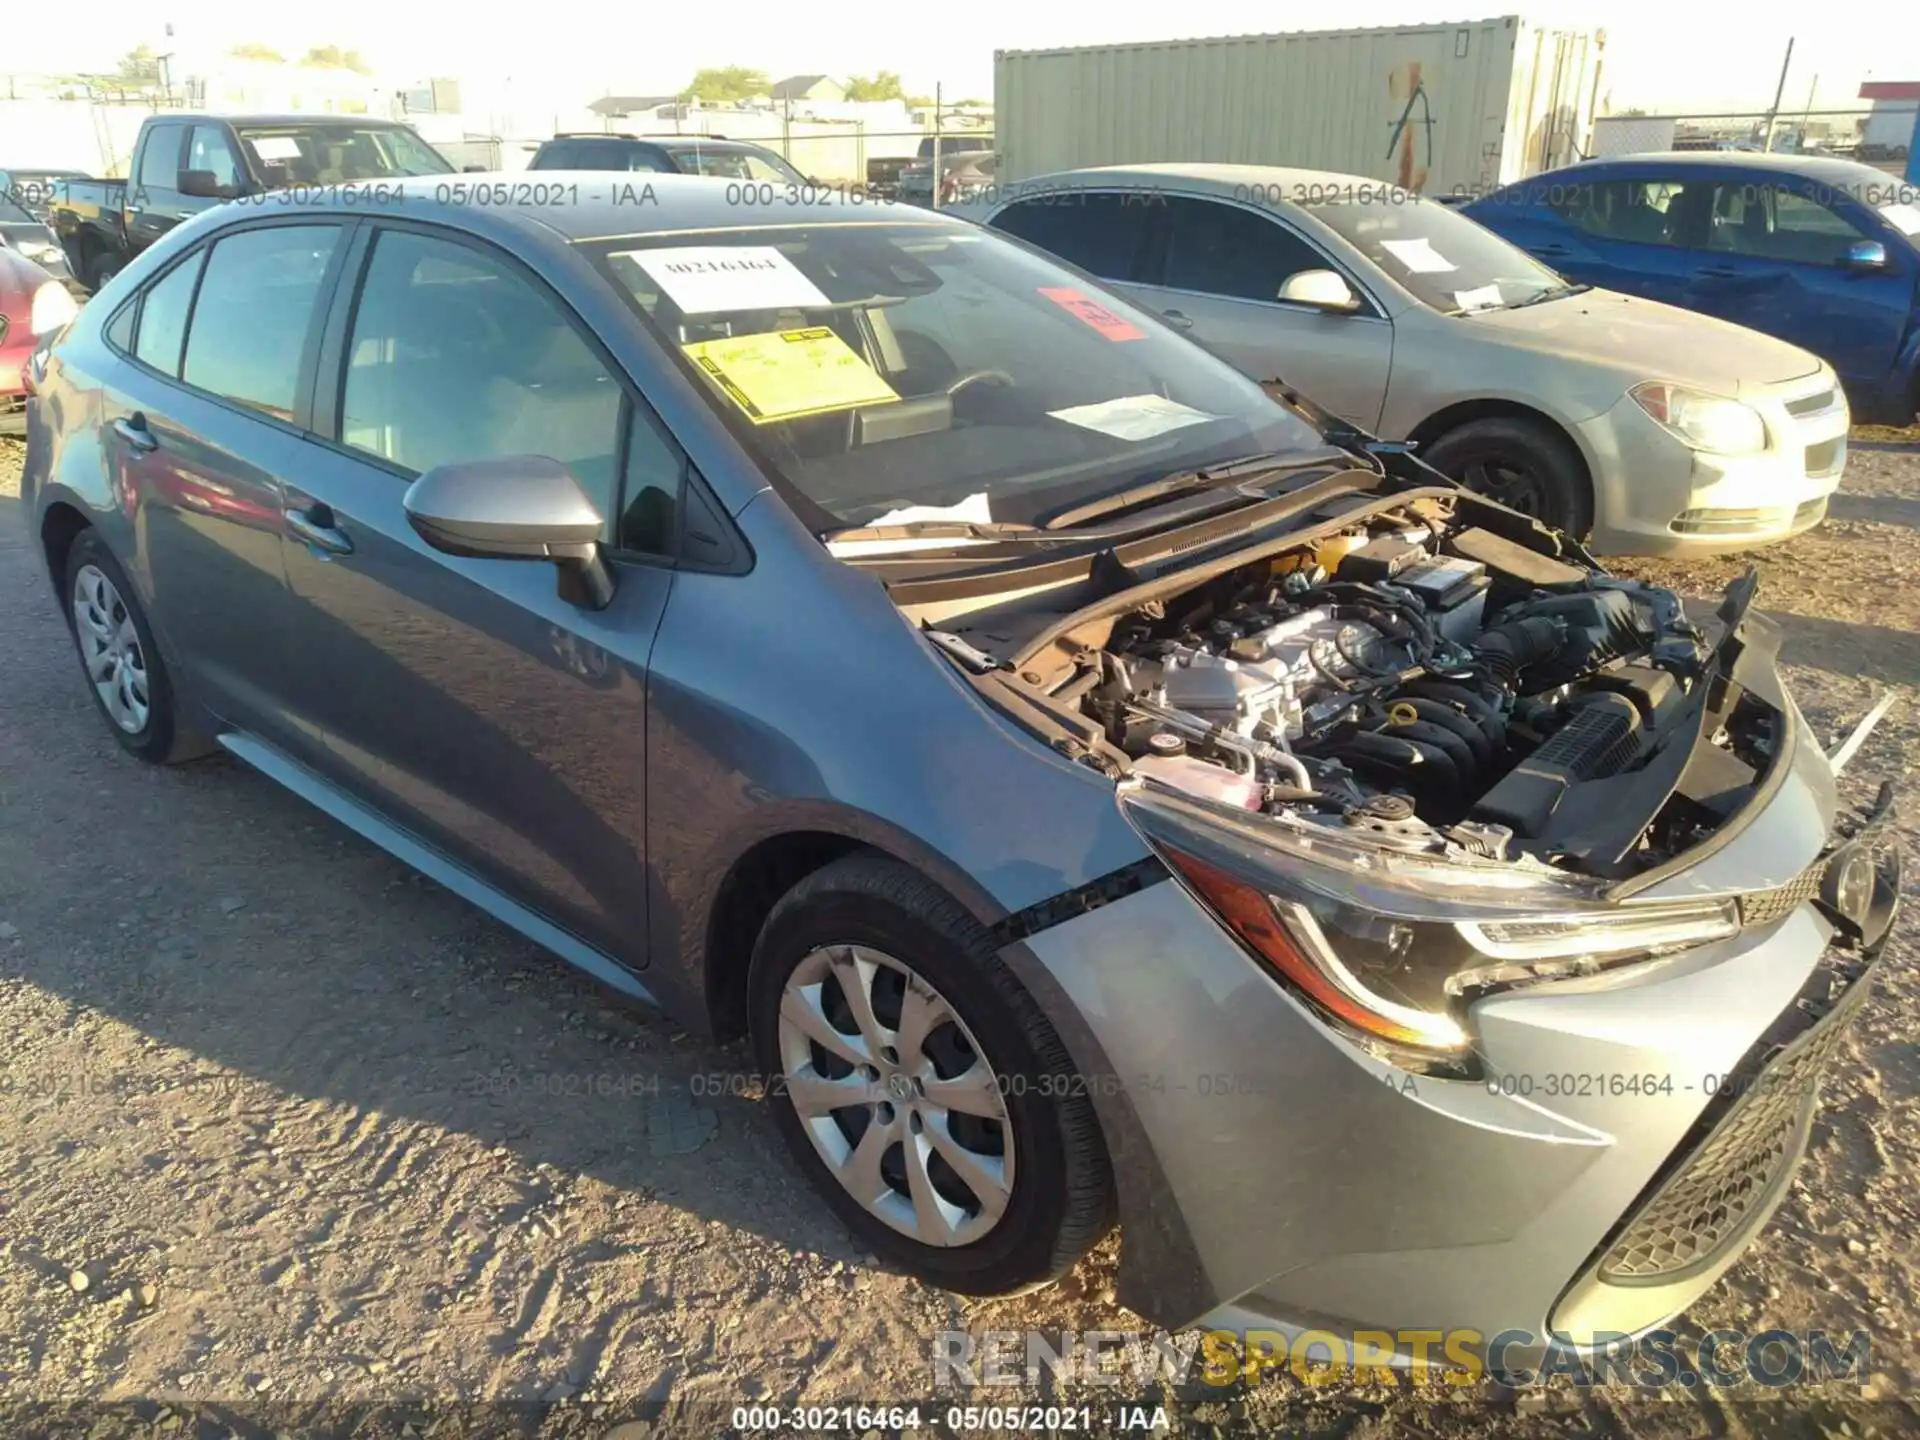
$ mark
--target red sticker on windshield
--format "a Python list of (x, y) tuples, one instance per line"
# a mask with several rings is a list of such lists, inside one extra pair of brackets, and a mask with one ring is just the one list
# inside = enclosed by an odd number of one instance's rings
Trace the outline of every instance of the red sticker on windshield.
[(1039, 293), (1097, 331), (1110, 341), (1117, 342), (1145, 339), (1144, 332), (1082, 292), (1067, 288), (1042, 288)]

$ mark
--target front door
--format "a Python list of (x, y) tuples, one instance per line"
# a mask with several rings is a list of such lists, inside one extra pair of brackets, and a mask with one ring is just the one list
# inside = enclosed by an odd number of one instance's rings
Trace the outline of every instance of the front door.
[(1880, 271), (1855, 272), (1844, 264), (1850, 246), (1861, 240), (1892, 238), (1864, 232), (1853, 220), (1817, 196), (1788, 186), (1725, 178), (1716, 184), (1704, 247), (1694, 252), (1689, 308), (1778, 336), (1828, 360), (1851, 391), (1876, 394), (1894, 365), (1910, 314), (1915, 280), (1910, 257), (1893, 243), (1886, 243), (1889, 265)]
[(1709, 183), (1654, 176), (1547, 184), (1546, 208), (1558, 223), (1498, 227), (1535, 257), (1573, 281), (1675, 305), (1687, 305), (1689, 252), (1695, 214)]
[(1308, 270), (1334, 270), (1353, 284), (1352, 277), (1305, 238), (1266, 214), (1222, 200), (1172, 196), (1153, 209), (1164, 226), (1163, 258), (1148, 283), (1116, 285), (1129, 299), (1160, 314), (1195, 340), (1257, 381), (1282, 381), (1334, 414), (1372, 432), (1379, 423), (1391, 369), (1394, 327), (1363, 298), (1362, 310), (1343, 314), (1279, 300), (1280, 288), (1291, 275)]
[[(670, 525), (685, 462), (556, 295), (499, 252), (444, 233), (397, 225), (369, 227), (330, 321), (328, 353), (344, 374), (327, 369), (315, 438), (303, 442), (289, 475), (286, 571), (297, 609), (292, 635), (308, 676), (298, 707), (326, 741), (328, 777), (404, 829), (590, 944), (637, 966), (645, 964), (645, 748), (647, 659), (672, 581)], [(610, 519), (606, 538), (620, 550), (613, 603), (597, 612), (560, 598), (555, 567), (540, 562), (462, 559), (430, 549), (411, 529), (401, 504), (411, 478), (440, 464), (520, 455), (562, 460)]]

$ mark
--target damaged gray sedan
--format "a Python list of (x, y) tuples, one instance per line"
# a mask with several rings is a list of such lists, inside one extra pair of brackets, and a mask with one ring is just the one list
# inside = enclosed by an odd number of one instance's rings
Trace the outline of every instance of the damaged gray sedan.
[(1866, 994), (1899, 891), (1889, 795), (1856, 815), (1775, 669), (1776, 635), (1739, 584), (1704, 634), (1668, 592), (1605, 575), (1577, 545), (1311, 408), (1272, 397), (1147, 314), (1033, 250), (930, 212), (871, 204), (739, 207), (712, 181), (654, 176), (655, 205), (621, 204), (604, 176), (554, 174), (570, 204), (454, 205), (425, 181), (372, 211), (343, 197), (284, 216), (212, 210), (145, 251), (35, 363), (24, 496), (102, 717), (129, 752), (163, 762), (222, 748), (626, 994), (721, 1038), (747, 1037), (795, 1163), (868, 1248), (939, 1286), (990, 1294), (1056, 1278), (1118, 1221), (1121, 1301), (1157, 1323), (1591, 1333), (1649, 1328), (1693, 1301), (1765, 1224), (1807, 1141), (1822, 1062)]

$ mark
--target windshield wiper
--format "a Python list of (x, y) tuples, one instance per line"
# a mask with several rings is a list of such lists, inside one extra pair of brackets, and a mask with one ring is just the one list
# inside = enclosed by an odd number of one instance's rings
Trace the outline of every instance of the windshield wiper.
[(1287, 454), (1272, 453), (1260, 454), (1169, 475), (1077, 504), (1042, 521), (1040, 530), (1053, 532), (1074, 527), (1096, 518), (1139, 506), (1147, 502), (1187, 492), (1226, 486), (1253, 473), (1263, 476), (1318, 466), (1347, 457), (1337, 450), (1327, 450)]
[(1548, 301), (1586, 292), (1594, 288), (1587, 284), (1572, 284), (1549, 289), (1527, 298), (1499, 308), (1510, 309), (1524, 308)]

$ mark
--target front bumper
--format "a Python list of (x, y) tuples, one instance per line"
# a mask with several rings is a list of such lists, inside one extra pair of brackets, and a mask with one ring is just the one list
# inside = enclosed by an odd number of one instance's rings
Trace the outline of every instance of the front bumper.
[(1778, 795), (1714, 857), (1714, 867), (1782, 884), (1773, 913), (1755, 909), (1740, 936), (1671, 958), (1491, 996), (1472, 1011), (1487, 1079), (1467, 1081), (1414, 1077), (1335, 1038), (1239, 947), (1178, 884), (1168, 880), (1028, 939), (1016, 963), (1053, 1007), (1100, 1110), (1120, 1187), (1123, 1235), (1119, 1299), (1156, 1323), (1332, 1333), (1470, 1331), (1482, 1335), (1644, 1331), (1689, 1305), (1739, 1256), (1784, 1194), (1807, 1135), (1820, 1059), (1867, 992), (1859, 966), (1826, 1019), (1779, 1051), (1781, 1026), (1836, 973), (1833, 926), (1795, 886), (1821, 852), (1824, 829), (1808, 813), (1832, 814), (1832, 773), (1802, 726), (1800, 749)]
[(1762, 414), (1770, 436), (1767, 450), (1752, 455), (1724, 456), (1691, 450), (1647, 415), (1631, 398), (1624, 397), (1609, 410), (1574, 427), (1592, 466), (1596, 501), (1595, 554), (1712, 554), (1781, 541), (1815, 526), (1825, 517), (1828, 499), (1839, 486), (1845, 466), (1850, 418), (1843, 392), (1833, 374), (1824, 371), (1805, 380), (1741, 398)]

